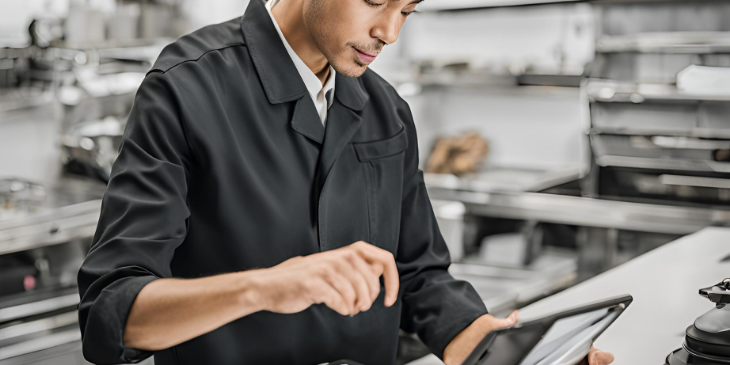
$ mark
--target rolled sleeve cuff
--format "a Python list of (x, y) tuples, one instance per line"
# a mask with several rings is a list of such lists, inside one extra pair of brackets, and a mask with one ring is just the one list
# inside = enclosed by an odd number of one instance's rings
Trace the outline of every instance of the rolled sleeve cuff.
[(460, 333), (480, 317), (488, 313), (486, 309), (480, 310), (474, 310), (470, 308), (464, 310), (448, 322), (444, 324), (440, 331), (432, 335), (427, 339), (422, 339), (427, 346), (437, 357), (443, 361), (444, 352), (449, 343)]
[[(137, 363), (151, 356), (155, 352), (124, 347), (123, 338), (127, 320), (133, 304), (142, 288), (159, 277), (151, 275), (121, 278), (104, 288), (89, 309), (85, 329), (82, 333), (83, 353), (85, 358), (92, 363), (99, 364)], [(83, 311), (80, 305), (79, 316)]]
[(448, 344), (460, 333), (478, 318), (488, 313), (486, 306), (470, 283), (462, 280), (454, 280), (450, 275), (446, 274), (432, 279), (432, 285), (417, 296), (423, 300), (414, 300), (417, 298), (409, 298), (409, 301), (419, 308), (413, 308), (418, 315), (412, 318), (416, 322), (420, 322), (418, 333), (420, 338), (433, 354), (443, 360), (443, 353)]

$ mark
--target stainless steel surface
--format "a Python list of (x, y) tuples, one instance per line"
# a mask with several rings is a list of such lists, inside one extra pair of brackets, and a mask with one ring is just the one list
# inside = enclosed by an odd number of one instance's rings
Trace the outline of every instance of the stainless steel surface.
[[(641, 136), (611, 135), (591, 135), (590, 139), (598, 165), (603, 165), (600, 159), (604, 157), (621, 157), (640, 158), (652, 160), (663, 160), (656, 162), (658, 168), (663, 168), (667, 164), (673, 164), (679, 166), (676, 168), (704, 171), (703, 170), (725, 172), (730, 169), (730, 163), (715, 161), (715, 150), (724, 148), (730, 141), (716, 140), (703, 140), (680, 137), (654, 136), (655, 137)], [(690, 164), (687, 168), (680, 164)]]
[(14, 111), (47, 105), (53, 103), (55, 100), (54, 92), (50, 90), (22, 89), (16, 89), (18, 90), (7, 91), (0, 93), (0, 112), (4, 113)]
[(626, 2), (603, 1), (596, 4), (596, 21), (600, 23), (598, 29), (595, 60), (588, 77), (580, 86), (586, 108), (586, 120), (593, 161), (592, 169), (583, 185), (585, 195), (632, 201), (658, 201), (666, 205), (688, 205), (711, 208), (717, 206), (726, 207), (730, 199), (730, 192), (722, 182), (730, 167), (720, 152), (730, 147), (730, 124), (726, 118), (730, 109), (730, 91), (723, 80), (730, 65), (730, 30), (726, 21), (730, 4), (724, 1)]
[(485, 8), (509, 6), (535, 5), (544, 4), (579, 2), (584, 0), (434, 0), (436, 1), (426, 3), (425, 1), (419, 8), (419, 10), (451, 10), (462, 9)]
[[(75, 293), (52, 298), (19, 305), (2, 308), (0, 308), (0, 322), (4, 322), (54, 311), (60, 309), (78, 305), (79, 301), (79, 294)], [(1, 334), (0, 339), (2, 339)]]
[(704, 53), (725, 53), (730, 52), (730, 32), (720, 31), (698, 32), (652, 32), (621, 35), (607, 35), (598, 39), (596, 46), (597, 52), (629, 52), (652, 53), (687, 53), (691, 54)]
[(545, 169), (534, 169), (492, 166), (473, 173), (466, 174), (458, 177), (451, 174), (424, 173), (424, 181), (428, 186), (446, 189), (474, 191), (481, 192), (513, 192), (540, 191), (564, 183), (578, 179), (582, 175), (580, 166), (565, 166), (561, 168)]
[(536, 299), (543, 297), (565, 288), (573, 284), (577, 278), (577, 265), (575, 257), (551, 253), (545, 253), (529, 266), (525, 267), (512, 267), (485, 265), (480, 263), (478, 259), (466, 259), (464, 263), (453, 263), (448, 271), (456, 278), (470, 282), (479, 294), (490, 312), (494, 314), (500, 314), (509, 311)]
[(460, 201), (467, 205), (467, 210), (473, 214), (495, 217), (524, 220), (535, 220), (543, 222), (593, 227), (610, 228), (647, 232), (678, 234), (686, 234), (693, 233), (714, 223), (730, 222), (730, 210), (673, 206), (616, 201), (538, 193), (521, 193), (517, 194), (499, 193), (485, 193), (429, 188), (430, 198)]
[(633, 127), (630, 129), (624, 126), (602, 126), (598, 128), (594, 127), (590, 132), (592, 134), (608, 134), (619, 135), (642, 136), (654, 136), (658, 135), (665, 136), (675, 136), (697, 138), (709, 138), (730, 139), (730, 129), (724, 129), (696, 128), (680, 130), (664, 128), (660, 126), (653, 127), (647, 126)]
[(681, 186), (703, 187), (723, 189), (730, 189), (730, 179), (712, 178), (689, 176), (664, 174), (659, 176), (659, 182), (666, 185)]
[[(591, 279), (520, 309), (520, 320), (524, 321), (587, 303), (628, 293), (634, 297), (634, 301), (623, 315), (599, 337), (594, 346), (609, 351), (615, 355), (614, 365), (662, 364), (666, 355), (681, 345), (685, 330), (697, 317), (711, 308), (706, 299), (699, 297), (697, 290), (724, 278), (730, 270), (730, 261), (720, 262), (723, 257), (730, 255), (730, 229), (712, 227), (677, 240)], [(435, 356), (430, 355), (409, 364), (414, 365), (428, 365), (443, 364)]]
[(78, 315), (76, 311), (72, 311), (51, 317), (18, 324), (0, 329), (0, 341), (7, 340), (15, 337), (19, 337), (35, 333), (53, 330), (62, 327), (78, 323)]
[(91, 365), (84, 360), (81, 350), (81, 343), (77, 341), (53, 347), (49, 349), (33, 352), (19, 357), (15, 357), (4, 360), (0, 360), (0, 365)]
[(81, 334), (79, 330), (74, 328), (61, 332), (51, 334), (31, 340), (0, 348), (0, 360), (3, 360), (28, 354), (35, 352), (78, 341), (81, 339)]
[(684, 92), (678, 89), (675, 85), (666, 84), (635, 83), (622, 81), (589, 79), (583, 83), (588, 96), (592, 99), (603, 102), (617, 102), (640, 103), (646, 101), (725, 101), (730, 101), (730, 95), (703, 94)]
[(69, 242), (74, 239), (85, 238), (93, 236), (100, 213), (101, 200), (94, 200), (58, 208), (49, 208), (43, 211), (23, 216), (0, 221), (0, 254), (4, 254)]
[(463, 257), (464, 247), (463, 236), (464, 238), (464, 214), (466, 210), (463, 204), (459, 202), (444, 201), (436, 200), (431, 200), (431, 204), (441, 233), (448, 248), (452, 261), (459, 261)]
[(607, 166), (644, 169), (653, 169), (694, 172), (707, 172), (730, 173), (730, 163), (724, 162), (702, 160), (670, 159), (653, 158), (626, 156), (605, 155), (596, 158), (596, 162), (598, 166), (607, 167)]
[(713, 227), (679, 239), (587, 281), (521, 309), (520, 318), (524, 320), (596, 300), (628, 293), (634, 297), (634, 301), (628, 309), (596, 342), (596, 347), (613, 352), (616, 356), (615, 365), (632, 364), (661, 364), (668, 353), (681, 345), (685, 329), (699, 316), (711, 308), (707, 300), (698, 296), (698, 289), (719, 281), (730, 273), (730, 261), (721, 262), (722, 258), (730, 254), (730, 229)]

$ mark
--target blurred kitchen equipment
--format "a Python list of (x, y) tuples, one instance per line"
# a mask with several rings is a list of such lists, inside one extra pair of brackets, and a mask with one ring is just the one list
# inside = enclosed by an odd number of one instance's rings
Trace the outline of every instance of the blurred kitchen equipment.
[(46, 191), (43, 185), (25, 179), (15, 178), (2, 178), (0, 181), (0, 217), (4, 217), (13, 214), (21, 214), (30, 213), (38, 209), (44, 202), (46, 198)]
[[(108, 180), (112, 165), (116, 159), (127, 116), (131, 108), (136, 91), (144, 77), (144, 72), (117, 72), (112, 68), (107, 68), (108, 73), (99, 73), (103, 68), (92, 65), (87, 67), (79, 67), (74, 73), (77, 79), (77, 85), (60, 87), (58, 94), (65, 111), (62, 123), (63, 134), (61, 138), (62, 151), (61, 160), (67, 171), (93, 177), (105, 182)], [(129, 63), (140, 65), (146, 61), (129, 61)]]
[(128, 42), (139, 37), (139, 24), (141, 11), (139, 3), (119, 3), (115, 12), (109, 23), (109, 29), (108, 36), (110, 40), (120, 42)]
[(688, 94), (705, 95), (730, 95), (730, 67), (711, 67), (695, 65), (691, 65), (677, 73), (677, 88), (680, 92)]
[(459, 175), (475, 171), (480, 163), (488, 154), (488, 142), (476, 132), (471, 132), (459, 136), (449, 137), (442, 137), (437, 140), (429, 158), (427, 163), (426, 172), (433, 173), (445, 173)]
[[(21, 215), (0, 216), (0, 301), (0, 365), (36, 364), (71, 365), (86, 364), (81, 353), (80, 336), (76, 310), (79, 298), (75, 280), (80, 264), (89, 248), (90, 238), (93, 234), (99, 214), (100, 199), (55, 208), (48, 204), (34, 211)], [(64, 202), (67, 198), (55, 197), (45, 201)]]
[(593, 154), (593, 163), (589, 177), (583, 185), (587, 196), (639, 202), (654, 202), (670, 205), (730, 206), (730, 165), (726, 160), (730, 146), (730, 125), (726, 117), (730, 109), (730, 34), (722, 14), (730, 10), (730, 4), (723, 2), (676, 1), (671, 3), (629, 1), (620, 3), (601, 3), (599, 20), (602, 24), (596, 47), (596, 60), (582, 88), (588, 107), (589, 140)]
[(527, 221), (520, 225), (519, 232), (504, 233), (489, 235), (483, 238), (480, 245), (479, 260), (487, 264), (503, 266), (520, 267), (530, 265), (539, 254), (543, 239), (543, 228), (535, 221)]
[(424, 178), (427, 186), (435, 188), (482, 192), (518, 192), (539, 191), (554, 187), (561, 184), (576, 180), (581, 176), (581, 166), (574, 164), (567, 164), (563, 166), (557, 166), (546, 168), (534, 168), (511, 166), (500, 166), (481, 164), (476, 172), (466, 173), (458, 177), (452, 174), (425, 173)]
[(436, 217), (438, 226), (449, 250), (452, 262), (457, 262), (462, 259), (464, 252), (463, 236), (464, 232), (464, 215), (466, 210), (463, 203), (459, 202), (438, 200), (430, 200)]
[(0, 297), (32, 290), (36, 288), (37, 271), (32, 261), (20, 255), (6, 255), (0, 257)]
[(100, 45), (105, 39), (105, 26), (102, 12), (84, 3), (72, 2), (69, 11), (65, 24), (65, 41), (68, 46), (73, 48)]
[(67, 170), (89, 176), (95, 177), (106, 183), (109, 179), (113, 163), (116, 160), (124, 129), (124, 122), (115, 116), (109, 116), (99, 121), (89, 121), (76, 124), (62, 138), (62, 160)]
[(730, 305), (730, 277), (711, 287), (700, 289), (699, 294), (714, 303), (716, 307), (701, 316), (690, 326), (686, 330), (685, 340), (681, 348), (668, 355), (666, 359), (666, 365), (685, 365), (689, 364), (700, 365), (720, 365), (730, 363)]

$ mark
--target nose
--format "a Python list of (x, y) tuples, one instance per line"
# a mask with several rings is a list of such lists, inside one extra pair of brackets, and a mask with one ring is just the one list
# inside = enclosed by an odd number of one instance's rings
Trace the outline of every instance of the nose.
[(402, 21), (400, 11), (396, 11), (391, 15), (387, 15), (383, 14), (380, 18), (378, 23), (371, 29), (371, 36), (378, 39), (387, 44), (395, 43), (402, 25)]

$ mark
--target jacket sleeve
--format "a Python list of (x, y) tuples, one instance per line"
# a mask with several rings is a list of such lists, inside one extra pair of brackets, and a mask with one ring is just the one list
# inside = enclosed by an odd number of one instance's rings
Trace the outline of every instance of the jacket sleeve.
[(187, 233), (187, 220), (189, 213), (186, 201), (187, 190), (186, 167), (189, 162), (189, 152), (173, 88), (163, 74), (150, 73), (139, 88), (124, 132), (117, 159), (113, 165), (109, 182), (102, 200), (100, 217), (90, 250), (78, 273), (78, 282), (81, 300), (78, 309), (84, 357), (95, 364), (137, 363), (151, 356), (152, 352), (124, 347), (123, 334), (129, 313), (136, 296), (145, 285), (159, 278), (172, 277), (169, 265), (175, 250), (183, 241)]
[(401, 101), (402, 105), (398, 111), (405, 124), (409, 143), (405, 157), (405, 167), (401, 222), (397, 261), (401, 281), (402, 303), (401, 328), (405, 331), (418, 334), (420, 338), (435, 355), (443, 360), (443, 351), (452, 339), (480, 316), (487, 313), (486, 306), (470, 283), (454, 279), (447, 270), (451, 262), (449, 252), (438, 226), (424, 183), (423, 172), (419, 168), (417, 137), (412, 115), (409, 106), (405, 101)]

